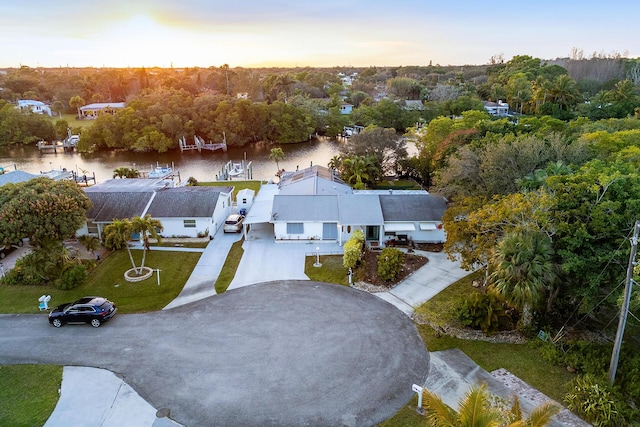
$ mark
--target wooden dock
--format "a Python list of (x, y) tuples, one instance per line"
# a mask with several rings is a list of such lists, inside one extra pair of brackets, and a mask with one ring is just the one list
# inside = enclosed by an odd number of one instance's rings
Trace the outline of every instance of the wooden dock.
[(181, 152), (194, 150), (198, 150), (199, 153), (203, 150), (212, 151), (220, 150), (227, 151), (226, 137), (222, 143), (206, 143), (203, 138), (202, 138), (194, 134), (194, 144), (187, 144), (185, 136), (179, 140), (179, 144)]

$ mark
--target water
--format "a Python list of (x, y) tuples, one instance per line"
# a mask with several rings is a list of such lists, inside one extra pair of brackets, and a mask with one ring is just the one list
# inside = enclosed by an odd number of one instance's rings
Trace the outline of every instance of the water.
[[(244, 160), (252, 163), (253, 179), (268, 181), (274, 177), (277, 170), (276, 163), (268, 157), (273, 147), (281, 147), (286, 157), (279, 163), (279, 167), (289, 171), (306, 168), (312, 165), (326, 166), (332, 157), (339, 154), (341, 142), (334, 139), (324, 138), (315, 139), (301, 143), (276, 145), (264, 143), (251, 144), (243, 147), (229, 147), (227, 152), (219, 151), (186, 151), (182, 153), (178, 150), (160, 154), (156, 153), (136, 153), (125, 151), (106, 151), (90, 154), (83, 154), (75, 152), (41, 152), (34, 146), (22, 146), (0, 147), (0, 166), (12, 171), (14, 163), (18, 170), (37, 174), (55, 169), (73, 170), (80, 174), (95, 175), (98, 183), (113, 178), (113, 170), (122, 167), (134, 168), (140, 171), (149, 171), (158, 164), (162, 166), (173, 165), (184, 182), (191, 176), (200, 181), (215, 181), (217, 176), (228, 161), (237, 162)], [(242, 175), (235, 179), (243, 179)]]

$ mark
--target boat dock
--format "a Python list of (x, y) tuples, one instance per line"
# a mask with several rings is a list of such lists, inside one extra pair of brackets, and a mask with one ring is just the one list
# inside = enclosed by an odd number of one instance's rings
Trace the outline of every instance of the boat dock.
[(227, 151), (226, 137), (224, 138), (222, 143), (206, 143), (204, 139), (194, 134), (194, 144), (187, 144), (186, 137), (179, 139), (179, 144), (181, 152), (194, 150), (198, 150), (199, 153), (203, 150), (213, 151), (220, 150)]
[(58, 149), (65, 151), (74, 151), (77, 147), (79, 140), (79, 136), (72, 134), (70, 129), (68, 127), (68, 136), (62, 141), (57, 141), (49, 142), (42, 140), (37, 143), (37, 146), (40, 152), (47, 151), (52, 151), (56, 154)]

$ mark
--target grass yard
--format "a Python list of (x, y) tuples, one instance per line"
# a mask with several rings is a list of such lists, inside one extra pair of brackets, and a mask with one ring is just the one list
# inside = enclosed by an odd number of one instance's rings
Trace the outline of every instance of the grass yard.
[(78, 129), (84, 129), (90, 127), (94, 122), (94, 120), (78, 120), (77, 114), (62, 114), (62, 116), (55, 115), (50, 117), (50, 120), (54, 123), (59, 120), (66, 120), (70, 128), (74, 131)]
[(225, 292), (228, 288), (234, 277), (241, 259), (244, 252), (242, 248), (244, 238), (241, 239), (233, 244), (228, 254), (221, 271), (215, 284), (215, 289), (218, 294)]
[(316, 256), (307, 256), (305, 260), (305, 274), (313, 281), (323, 282), (344, 285), (348, 285), (348, 270), (343, 265), (343, 255), (327, 255), (325, 256), (320, 256), (319, 259), (322, 266), (320, 267), (315, 267), (316, 260)]
[(234, 190), (233, 199), (235, 200), (238, 191), (246, 188), (254, 190), (256, 195), (258, 194), (262, 181), (255, 181), (224, 181), (202, 182), (198, 182), (198, 186), (235, 186)]
[[(157, 274), (153, 274), (150, 278), (140, 282), (133, 283), (124, 281), (124, 272), (132, 267), (126, 249), (109, 254), (90, 274), (87, 282), (73, 290), (60, 290), (52, 286), (0, 286), (0, 313), (38, 313), (38, 298), (44, 294), (51, 295), (50, 308), (65, 302), (69, 302), (86, 295), (94, 295), (106, 297), (117, 304), (120, 313), (136, 313), (160, 310), (179, 294), (202, 253), (155, 251), (147, 252), (145, 265), (154, 268), (160, 268), (160, 286), (158, 286)], [(141, 251), (133, 250), (134, 259), (139, 265), (141, 257)]]
[(0, 370), (0, 426), (24, 427), (39, 426), (44, 425), (56, 406), (59, 398), (58, 390), (62, 381), (62, 366), (50, 365), (1, 365)]

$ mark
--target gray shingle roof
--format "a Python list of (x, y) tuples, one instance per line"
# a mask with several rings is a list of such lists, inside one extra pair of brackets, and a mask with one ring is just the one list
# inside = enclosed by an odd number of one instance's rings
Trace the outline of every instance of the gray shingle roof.
[(110, 222), (116, 219), (132, 218), (138, 216), (142, 216), (147, 205), (154, 192), (113, 192), (109, 193), (95, 192), (86, 192), (87, 195), (94, 205), (87, 213), (87, 218), (93, 218), (94, 222)]
[(425, 194), (399, 195), (394, 194), (392, 195), (379, 195), (384, 221), (440, 221), (447, 208), (446, 200), (443, 197)]
[(154, 218), (165, 218), (174, 217), (195, 218), (212, 217), (220, 194), (220, 189), (226, 189), (229, 187), (199, 187), (183, 187), (162, 189), (157, 192), (147, 212), (150, 215)]
[(338, 222), (339, 218), (338, 201), (336, 196), (300, 195), (275, 195), (272, 210), (272, 216), (275, 222), (290, 221), (311, 221)]

